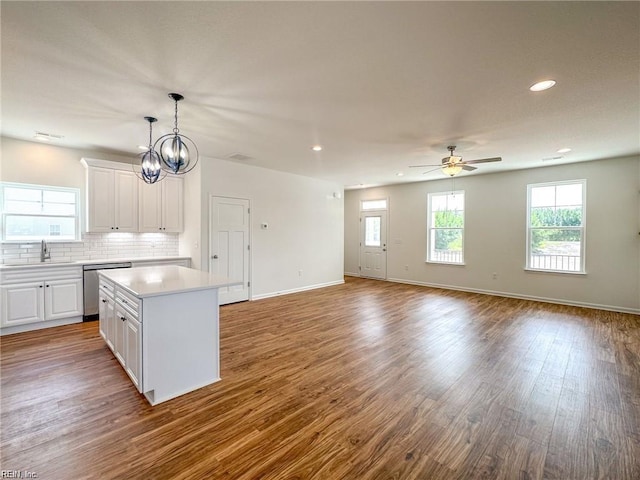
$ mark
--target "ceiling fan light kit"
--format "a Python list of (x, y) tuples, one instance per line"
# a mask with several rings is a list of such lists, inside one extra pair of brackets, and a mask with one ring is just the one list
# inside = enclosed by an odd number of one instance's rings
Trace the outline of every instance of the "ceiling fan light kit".
[(451, 145), (446, 148), (449, 150), (450, 154), (442, 159), (441, 165), (430, 164), (422, 165), (413, 165), (409, 168), (438, 167), (423, 173), (424, 174), (429, 173), (440, 168), (444, 174), (453, 177), (463, 170), (468, 171), (476, 170), (476, 167), (471, 166), (471, 164), (476, 164), (502, 161), (501, 157), (497, 157), (474, 160), (467, 161), (463, 161), (461, 156), (453, 155), (456, 148), (456, 145)]

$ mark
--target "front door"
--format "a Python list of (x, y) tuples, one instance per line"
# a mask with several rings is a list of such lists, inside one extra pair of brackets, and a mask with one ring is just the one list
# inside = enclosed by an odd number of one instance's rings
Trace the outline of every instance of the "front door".
[(250, 215), (249, 200), (245, 199), (212, 196), (210, 200), (210, 250), (209, 271), (242, 283), (238, 285), (219, 289), (219, 305), (249, 300), (249, 221)]
[(387, 245), (386, 236), (386, 211), (362, 212), (361, 217), (360, 265), (360, 272), (362, 276), (380, 279), (386, 279), (386, 267), (387, 263), (386, 258)]

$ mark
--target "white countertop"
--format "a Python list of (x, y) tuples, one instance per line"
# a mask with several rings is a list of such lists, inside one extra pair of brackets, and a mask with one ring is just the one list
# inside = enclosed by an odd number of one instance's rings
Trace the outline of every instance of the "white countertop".
[(170, 265), (166, 266), (154, 266), (123, 269), (99, 270), (98, 274), (112, 281), (139, 298), (215, 288), (218, 288), (241, 284), (241, 281), (233, 281), (226, 277), (180, 266)]
[(13, 269), (58, 267), (73, 266), (79, 266), (101, 264), (131, 262), (131, 263), (144, 262), (182, 260), (190, 259), (190, 257), (178, 256), (157, 256), (159, 257), (123, 258), (89, 259), (73, 261), (55, 261), (48, 260), (44, 262), (34, 263), (26, 263), (0, 264), (0, 269), (5, 270)]

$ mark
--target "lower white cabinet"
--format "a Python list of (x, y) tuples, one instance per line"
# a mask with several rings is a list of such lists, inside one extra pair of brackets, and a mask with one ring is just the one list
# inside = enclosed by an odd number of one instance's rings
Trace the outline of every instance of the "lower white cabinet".
[(99, 321), (100, 333), (106, 343), (131, 379), (138, 391), (142, 393), (142, 325), (138, 317), (139, 308), (138, 301), (127, 294), (106, 279), (101, 279), (99, 290), (100, 307), (99, 312)]
[(133, 317), (127, 316), (125, 323), (125, 370), (138, 390), (142, 393), (142, 384), (140, 380), (142, 371), (142, 334), (141, 330), (142, 324)]
[(41, 281), (37, 282), (29, 282), (1, 286), (2, 298), (2, 327), (6, 327), (23, 324), (44, 321), (44, 283)]
[(2, 308), (0, 322), (0, 327), (4, 328), (33, 323), (79, 316), (83, 315), (83, 294), (82, 269), (77, 267), (65, 268), (59, 268), (18, 270), (3, 274), (0, 290)]
[(83, 306), (82, 302), (83, 294), (83, 279), (74, 279), (72, 280), (61, 280), (45, 281), (45, 286), (44, 290), (45, 296), (44, 300), (45, 320), (51, 320), (70, 317), (83, 314)]

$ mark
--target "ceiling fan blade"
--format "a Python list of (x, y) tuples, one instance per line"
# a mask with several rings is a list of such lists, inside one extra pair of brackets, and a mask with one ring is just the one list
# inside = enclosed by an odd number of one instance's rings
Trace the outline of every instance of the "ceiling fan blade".
[(466, 171), (472, 171), (477, 169), (477, 167), (469, 166), (465, 164), (463, 166), (462, 164), (462, 169)]
[(441, 168), (441, 166), (438, 166), (438, 167), (422, 173), (424, 175), (425, 175), (434, 171), (440, 170)]
[(502, 157), (496, 157), (492, 158), (488, 158), (475, 160), (461, 162), (468, 165), (471, 164), (487, 163), (492, 162), (497, 162), (502, 161)]
[(409, 168), (415, 168), (432, 167), (438, 167), (441, 165), (430, 164), (427, 164), (423, 165), (410, 165)]

